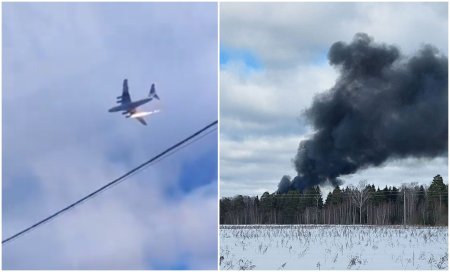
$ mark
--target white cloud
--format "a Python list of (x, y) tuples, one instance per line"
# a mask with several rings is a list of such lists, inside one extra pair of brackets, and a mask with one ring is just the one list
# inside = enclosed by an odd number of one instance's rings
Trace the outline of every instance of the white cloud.
[[(203, 268), (216, 267), (216, 254), (213, 250), (217, 235), (217, 223), (216, 219), (217, 213), (217, 200), (215, 192), (198, 193), (206, 188), (200, 188), (179, 199), (168, 200), (161, 196), (162, 192), (155, 186), (143, 190), (139, 180), (131, 180), (126, 184), (121, 184), (105, 193), (38, 229), (5, 246), (3, 252), (4, 269), (24, 269), (28, 268), (61, 269), (134, 269), (168, 267), (184, 259), (187, 253), (186, 261), (190, 267)], [(214, 181), (205, 187), (215, 187)]]
[(355, 185), (358, 184), (359, 180), (367, 179), (370, 184), (374, 184), (383, 188), (387, 185), (393, 185), (398, 186), (404, 183), (419, 182), (417, 184), (429, 186), (434, 177), (438, 174), (444, 177), (444, 181), (448, 183), (448, 158), (439, 157), (432, 159), (408, 158), (406, 159), (389, 161), (382, 166), (369, 168), (361, 170), (357, 173), (344, 177), (346, 184), (351, 184)]
[(260, 194), (266, 191), (272, 192), (276, 190), (279, 181), (283, 175), (290, 174), (294, 174), (293, 167), (291, 160), (295, 155), (300, 139), (298, 136), (263, 136), (248, 138), (244, 140), (236, 140), (224, 138), (220, 142), (221, 196), (233, 196), (237, 194), (247, 194), (251, 195)]
[(342, 40), (349, 41), (356, 32), (366, 32), (377, 40), (398, 45), (407, 53), (415, 52), (422, 42), (428, 42), (436, 45), (443, 52), (447, 53), (447, 3), (442, 3), (221, 3), (221, 43), (228, 46), (249, 49), (262, 59), (267, 66), (278, 68), (290, 68), (303, 60), (312, 61), (326, 51), (334, 42)]
[(243, 77), (240, 69), (232, 64), (223, 66), (221, 73), (221, 133), (225, 135), (231, 134), (236, 135), (241, 129), (245, 131), (244, 137), (254, 131), (258, 133), (264, 132), (272, 134), (301, 133), (305, 129), (302, 125), (301, 114), (310, 104), (314, 95), (319, 91), (331, 87), (336, 78), (336, 71), (332, 68), (325, 64), (317, 65), (299, 65), (289, 71), (267, 70), (253, 72)]
[(315, 64), (300, 64), (294, 67), (289, 71), (267, 70), (251, 73), (247, 76), (241, 77), (241, 70), (232, 65), (223, 65), (221, 72), (221, 87), (224, 91), (221, 94), (221, 102), (223, 106), (224, 115), (237, 115), (243, 111), (256, 112), (258, 116), (261, 115), (269, 116), (274, 115), (288, 115), (292, 117), (298, 116), (299, 108), (306, 108), (310, 103), (314, 94), (331, 86), (336, 78), (336, 74), (335, 70), (325, 63), (319, 65)]

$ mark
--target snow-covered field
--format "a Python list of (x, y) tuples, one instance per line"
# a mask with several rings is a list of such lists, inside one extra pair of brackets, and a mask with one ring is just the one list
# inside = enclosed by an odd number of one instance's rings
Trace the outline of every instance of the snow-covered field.
[(409, 269), (448, 269), (448, 227), (422, 227), (410, 226), (405, 229), (401, 226), (369, 226), (353, 225), (349, 226), (337, 225), (259, 225), (255, 226), (220, 226), (220, 268), (237, 270), (242, 269)]

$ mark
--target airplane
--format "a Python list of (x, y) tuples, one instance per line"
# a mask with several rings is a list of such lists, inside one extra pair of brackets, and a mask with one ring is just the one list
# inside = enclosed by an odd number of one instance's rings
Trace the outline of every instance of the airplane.
[(137, 108), (138, 107), (153, 100), (154, 98), (159, 100), (159, 96), (156, 93), (155, 88), (155, 84), (152, 84), (147, 98), (141, 99), (133, 102), (128, 91), (128, 83), (127, 79), (124, 79), (123, 84), (123, 88), (122, 95), (117, 97), (117, 101), (120, 105), (114, 107), (108, 110), (110, 112), (114, 112), (123, 111), (122, 114), (127, 118), (133, 118), (137, 120), (144, 125), (148, 125), (143, 117), (159, 112), (159, 110), (152, 111), (150, 112), (146, 112), (138, 111)]

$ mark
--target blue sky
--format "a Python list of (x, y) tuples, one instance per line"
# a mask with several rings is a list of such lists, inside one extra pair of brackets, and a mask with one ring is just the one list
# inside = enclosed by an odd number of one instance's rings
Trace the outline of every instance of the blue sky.
[(241, 49), (231, 48), (227, 46), (222, 44), (220, 48), (220, 62), (221, 66), (233, 62), (240, 61), (247, 69), (256, 70), (264, 69), (263, 68), (261, 61), (255, 54), (255, 53), (250, 50), (242, 48)]
[[(329, 65), (327, 56), (330, 46), (337, 41), (350, 42), (357, 31), (367, 33), (378, 43), (392, 44), (399, 47), (403, 55), (413, 55), (424, 43), (432, 44), (444, 54), (448, 56), (448, 3), (222, 3), (220, 18), (221, 72), (220, 81), (220, 193), (223, 198), (238, 195), (262, 195), (265, 191), (274, 192), (283, 175), (297, 176), (292, 161), (302, 140), (309, 138), (314, 131), (301, 114), (311, 105), (314, 96), (331, 89), (338, 77), (337, 71)], [(371, 167), (343, 177), (344, 185), (355, 185), (362, 179), (381, 187), (413, 182), (429, 185), (435, 175), (440, 174), (447, 183), (448, 171), (448, 157), (438, 157), (432, 160), (416, 159), (392, 160), (379, 167)], [(323, 193), (332, 190), (331, 186), (324, 186)]]
[[(92, 191), (186, 137), (217, 118), (217, 5), (212, 3), (4, 3), (3, 9), (3, 239)], [(8, 269), (215, 269), (217, 265), (217, 131), (207, 136), (66, 214), (3, 247), (3, 268)], [(115, 104), (115, 97), (120, 95), (124, 77), (128, 79), (132, 100), (147, 96), (151, 83), (155, 83), (161, 101), (143, 106), (144, 110), (161, 109), (160, 113), (147, 118), (148, 126), (106, 111)]]

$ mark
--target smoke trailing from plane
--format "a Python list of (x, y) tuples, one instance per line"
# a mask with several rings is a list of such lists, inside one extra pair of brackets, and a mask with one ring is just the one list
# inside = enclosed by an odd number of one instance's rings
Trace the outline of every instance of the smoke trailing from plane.
[(431, 45), (425, 45), (413, 57), (402, 56), (398, 47), (376, 43), (367, 34), (357, 33), (350, 44), (336, 42), (331, 46), (328, 56), (330, 64), (336, 67), (340, 73), (339, 78), (331, 89), (316, 96), (311, 107), (304, 113), (316, 131), (311, 138), (301, 142), (293, 163), (298, 174), (287, 187), (286, 181), (280, 182), (278, 193), (287, 192), (286, 188), (300, 190), (312, 186), (327, 183), (338, 185), (342, 183), (340, 176), (354, 173), (361, 169), (373, 166), (379, 166), (388, 160), (411, 157), (420, 158), (431, 158), (448, 154), (448, 58)]

